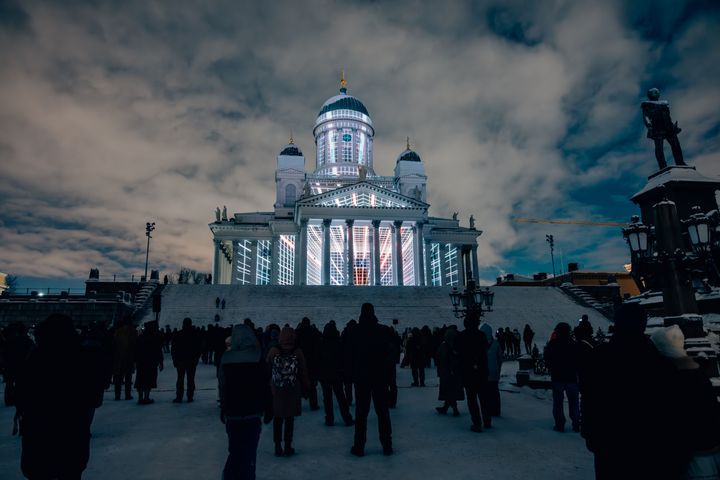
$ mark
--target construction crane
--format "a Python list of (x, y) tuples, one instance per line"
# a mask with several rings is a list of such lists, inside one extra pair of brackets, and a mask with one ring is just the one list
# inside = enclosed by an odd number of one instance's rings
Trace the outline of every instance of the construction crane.
[(613, 222), (605, 221), (572, 220), (543, 219), (539, 219), (516, 217), (512, 217), (511, 220), (515, 222), (524, 223), (549, 224), (570, 225), (596, 226), (599, 227), (627, 227), (628, 223)]

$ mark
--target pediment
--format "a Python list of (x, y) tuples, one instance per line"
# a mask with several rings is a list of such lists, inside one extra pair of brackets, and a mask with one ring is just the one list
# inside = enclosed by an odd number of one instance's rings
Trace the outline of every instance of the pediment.
[(359, 182), (354, 184), (337, 188), (333, 190), (301, 199), (296, 205), (301, 206), (351, 207), (381, 208), (395, 208), (426, 209), (430, 206), (423, 202), (387, 189), (382, 188), (367, 182)]

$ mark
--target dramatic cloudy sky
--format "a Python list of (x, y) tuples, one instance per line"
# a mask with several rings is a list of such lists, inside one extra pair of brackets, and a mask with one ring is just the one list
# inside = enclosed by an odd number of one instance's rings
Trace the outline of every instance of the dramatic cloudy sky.
[(307, 156), (306, 169), (314, 168), (313, 122), (322, 103), (337, 92), (339, 70), (344, 64), (351, 92), (367, 105), (376, 127), (375, 170), (389, 176), (407, 135), (427, 165), (431, 215), (448, 216), (457, 210), (464, 225), (472, 213), (483, 231), (478, 252), (486, 280), (505, 272), (528, 273), (551, 270), (545, 234), (555, 235), (557, 264), (575, 261), (587, 268), (620, 269), (629, 257), (618, 229), (512, 223), (511, 216), (623, 221), (636, 211), (628, 199), (657, 167), (638, 110), (647, 87), (659, 86), (683, 130), (680, 137), (688, 162), (707, 176), (720, 176), (720, 9), (715, 1), (560, 1), (377, 2), (349, 1), (198, 2), (0, 1), (0, 270), (20, 277), (22, 286), (78, 284), (95, 265), (105, 274), (141, 273), (145, 261), (145, 221), (156, 221), (150, 265), (170, 272), (182, 266), (211, 270), (211, 237), (207, 226), (217, 205), (227, 205), (229, 212), (268, 211), (274, 203), (274, 159), (291, 132)]

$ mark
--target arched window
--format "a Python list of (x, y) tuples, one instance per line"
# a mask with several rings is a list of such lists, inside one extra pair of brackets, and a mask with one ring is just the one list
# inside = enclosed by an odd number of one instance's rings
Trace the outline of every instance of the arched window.
[(285, 193), (285, 205), (286, 207), (290, 207), (294, 206), (296, 199), (296, 189), (295, 185), (291, 184), (290, 184), (286, 186)]

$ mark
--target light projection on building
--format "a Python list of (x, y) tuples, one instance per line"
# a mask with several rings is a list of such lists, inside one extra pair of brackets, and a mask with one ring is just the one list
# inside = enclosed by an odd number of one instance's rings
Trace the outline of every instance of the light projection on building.
[(278, 285), (294, 285), (294, 280), (295, 256), (294, 254), (295, 246), (295, 235), (279, 235), (278, 256)]

